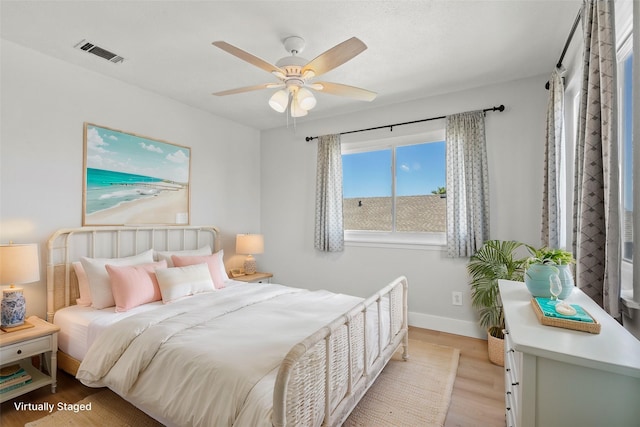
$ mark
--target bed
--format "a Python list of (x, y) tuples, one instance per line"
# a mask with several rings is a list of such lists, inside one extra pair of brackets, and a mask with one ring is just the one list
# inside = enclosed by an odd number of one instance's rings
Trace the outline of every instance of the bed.
[[(170, 301), (153, 301), (118, 311), (112, 307), (94, 307), (76, 304), (81, 298), (76, 268), (79, 260), (136, 258), (153, 250), (154, 260), (172, 253), (171, 260), (181, 260), (175, 254), (190, 254), (205, 248), (222, 259), (219, 230), (209, 226), (186, 226), (124, 227), (88, 227), (57, 230), (47, 242), (47, 318), (60, 326), (58, 367), (76, 376), (85, 384), (96, 387), (106, 386), (165, 425), (306, 426), (341, 425), (396, 351), (402, 346), (403, 358), (407, 359), (407, 279), (399, 277), (366, 299), (323, 291), (311, 291), (274, 284), (249, 284), (229, 279), (224, 269), (220, 272), (224, 285), (209, 292), (199, 292)], [(163, 291), (167, 274), (189, 269), (201, 271), (206, 265), (155, 269)]]

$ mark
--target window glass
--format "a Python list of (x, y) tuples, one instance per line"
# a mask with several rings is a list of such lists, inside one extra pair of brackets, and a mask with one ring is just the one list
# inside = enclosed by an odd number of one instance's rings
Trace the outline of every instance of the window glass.
[(633, 154), (632, 131), (632, 55), (630, 54), (622, 61), (621, 102), (620, 116), (621, 126), (622, 182), (623, 225), (623, 260), (632, 261), (633, 257), (633, 236), (632, 232), (633, 214)]
[(392, 231), (392, 149), (385, 149), (342, 155), (343, 175), (343, 218), (345, 230), (369, 230)]
[(396, 232), (446, 232), (446, 181), (445, 142), (428, 143), (397, 147), (396, 152)]
[(343, 154), (343, 198), (344, 226), (345, 230), (376, 231), (398, 233), (418, 233), (427, 232), (444, 233), (446, 229), (446, 178), (445, 145), (444, 141), (394, 146), (389, 148)]

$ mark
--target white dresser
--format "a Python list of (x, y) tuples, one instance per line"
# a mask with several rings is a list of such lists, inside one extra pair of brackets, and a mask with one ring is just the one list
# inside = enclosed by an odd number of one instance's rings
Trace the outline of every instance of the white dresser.
[(601, 334), (596, 334), (540, 325), (531, 305), (531, 296), (524, 283), (500, 280), (499, 287), (504, 307), (507, 331), (505, 338), (505, 366), (506, 410), (507, 426), (528, 427), (578, 426), (583, 427), (640, 427), (640, 342), (577, 288), (566, 301), (579, 304), (601, 323)]

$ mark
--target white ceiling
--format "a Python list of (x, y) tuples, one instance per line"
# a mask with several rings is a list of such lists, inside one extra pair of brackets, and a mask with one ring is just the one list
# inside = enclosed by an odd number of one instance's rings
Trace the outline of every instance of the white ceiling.
[[(286, 125), (285, 117), (268, 106), (267, 101), (275, 89), (218, 97), (210, 94), (222, 90), (277, 81), (273, 76), (213, 46), (210, 42), (223, 40), (272, 63), (287, 55), (281, 40), (293, 34), (306, 39), (306, 48), (300, 56), (310, 59), (352, 36), (360, 38), (369, 48), (350, 61), (322, 76), (322, 80), (357, 86), (377, 92), (379, 96), (370, 103), (324, 94), (317, 94), (318, 104), (302, 121), (505, 81), (549, 73), (558, 59), (582, 0), (515, 0), (329, 1), (57, 1), (2, 0), (0, 12), (2, 38), (66, 61), (258, 129), (266, 129)], [(73, 48), (82, 38), (126, 58), (122, 64), (115, 64)]]

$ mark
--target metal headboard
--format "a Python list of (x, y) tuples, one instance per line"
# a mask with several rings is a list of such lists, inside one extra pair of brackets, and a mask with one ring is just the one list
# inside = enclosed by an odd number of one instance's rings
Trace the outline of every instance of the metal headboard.
[(77, 280), (73, 271), (72, 263), (79, 260), (82, 256), (91, 257), (114, 258), (135, 255), (150, 249), (165, 251), (196, 249), (208, 244), (214, 252), (220, 250), (219, 231), (215, 226), (107, 226), (105, 227), (88, 227), (61, 229), (53, 233), (47, 242), (47, 320), (51, 322), (57, 310), (74, 304), (79, 295)]

